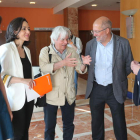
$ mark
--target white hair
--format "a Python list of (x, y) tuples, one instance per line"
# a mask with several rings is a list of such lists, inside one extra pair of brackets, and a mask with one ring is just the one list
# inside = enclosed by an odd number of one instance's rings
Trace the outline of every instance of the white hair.
[(61, 39), (65, 38), (67, 35), (69, 39), (70, 35), (70, 33), (69, 29), (63, 26), (58, 26), (54, 28), (50, 37), (51, 38), (51, 42), (53, 45), (54, 43), (55, 45), (54, 40), (57, 40), (61, 33)]

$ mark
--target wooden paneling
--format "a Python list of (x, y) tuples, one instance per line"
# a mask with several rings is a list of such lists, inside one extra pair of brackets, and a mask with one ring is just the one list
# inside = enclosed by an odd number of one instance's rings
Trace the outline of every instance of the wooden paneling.
[(64, 12), (63, 17), (64, 15), (64, 26), (67, 27), (68, 27), (68, 8), (66, 8), (62, 11)]
[(37, 62), (36, 55), (36, 51), (35, 38), (35, 32), (33, 31), (31, 31), (30, 42), (29, 46), (26, 46), (30, 49), (32, 61), (32, 65), (34, 66), (38, 65), (35, 63)]
[(6, 31), (2, 31), (2, 33), (0, 33), (0, 45), (4, 44), (5, 42), (6, 44), (6, 40), (5, 37)]
[(38, 67), (39, 63), (39, 57), (40, 51), (43, 47), (48, 46), (50, 45), (51, 41), (50, 37), (51, 33), (51, 31), (36, 31), (35, 34), (35, 39), (36, 53), (36, 64)]
[[(133, 18), (134, 16), (134, 30), (133, 28), (134, 33), (134, 37), (132, 39), (128, 39), (130, 43), (132, 52), (133, 54), (134, 59), (140, 62), (140, 9), (139, 11), (140, 7), (140, 0), (121, 0), (120, 5), (120, 11), (123, 11), (133, 9), (138, 9), (138, 11), (134, 14)], [(129, 17), (122, 14), (120, 14), (120, 34), (122, 37), (127, 38), (126, 25), (126, 17)], [(128, 79), (128, 90), (131, 92), (133, 92), (133, 84), (132, 84), (135, 78), (135, 75), (131, 73), (128, 77), (129, 81)]]
[(85, 54), (86, 43), (93, 38), (93, 35), (92, 35), (90, 30), (80, 30), (79, 33), (79, 38), (81, 39), (83, 46), (83, 47), (82, 55), (86, 55)]
[(112, 33), (116, 35), (120, 36), (120, 30), (112, 30)]

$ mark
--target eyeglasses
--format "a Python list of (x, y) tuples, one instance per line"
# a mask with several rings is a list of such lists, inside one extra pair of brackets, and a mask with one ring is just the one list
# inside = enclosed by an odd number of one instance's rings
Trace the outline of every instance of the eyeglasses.
[(94, 33), (98, 34), (99, 33), (102, 31), (106, 30), (108, 27), (105, 28), (101, 30), (97, 31), (96, 31), (91, 30), (91, 32), (94, 36)]

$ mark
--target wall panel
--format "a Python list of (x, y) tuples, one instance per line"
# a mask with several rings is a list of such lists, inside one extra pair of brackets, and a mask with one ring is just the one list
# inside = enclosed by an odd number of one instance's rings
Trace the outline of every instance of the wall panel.
[[(121, 0), (120, 5), (120, 11), (130, 10), (131, 9), (138, 9), (137, 13), (135, 13), (134, 17), (133, 15), (134, 19), (134, 38), (130, 39), (128, 39), (130, 43), (132, 52), (135, 60), (139, 61), (140, 63), (140, 0)], [(127, 38), (126, 29), (126, 17), (128, 17), (122, 14), (120, 14), (120, 35), (123, 37)], [(135, 78), (134, 74), (130, 74), (128, 77), (129, 81), (129, 85), (128, 90), (132, 92), (133, 92), (133, 82)]]

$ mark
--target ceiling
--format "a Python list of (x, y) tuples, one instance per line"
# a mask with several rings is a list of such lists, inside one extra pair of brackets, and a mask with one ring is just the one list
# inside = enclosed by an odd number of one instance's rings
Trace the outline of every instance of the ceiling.
[[(59, 4), (65, 0), (0, 0), (3, 2), (0, 3), (0, 7), (21, 7), (36, 8), (52, 8), (58, 5)], [(37, 3), (34, 5), (29, 4), (29, 2), (33, 2), (32, 1)]]
[[(94, 0), (94, 1), (87, 4), (79, 8), (80, 9), (95, 10), (107, 10), (120, 11), (120, 2), (119, 4), (120, 0)], [(90, 6), (93, 4), (97, 4), (97, 6), (95, 7)]]
[[(2, 2), (0, 3), (0, 7), (21, 7), (36, 8), (53, 8), (65, 1), (66, 0), (1, 0)], [(119, 11), (120, 9), (120, 4), (116, 3), (117, 2), (121, 1), (119, 0), (93, 0), (93, 2), (91, 2), (83, 6), (79, 7), (79, 9), (95, 10), (114, 10)], [(34, 5), (30, 5), (29, 2), (32, 1), (36, 2), (36, 4)], [(93, 7), (90, 5), (95, 4), (99, 5), (97, 7)]]

